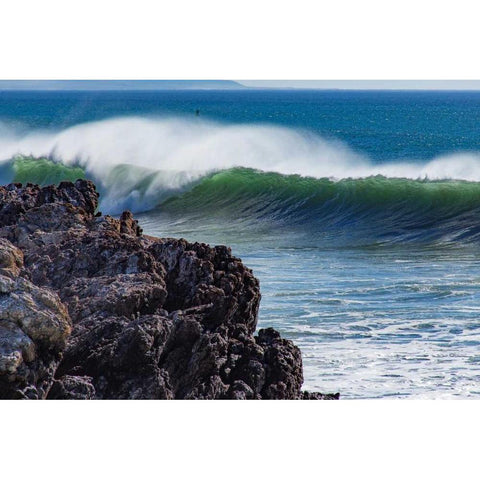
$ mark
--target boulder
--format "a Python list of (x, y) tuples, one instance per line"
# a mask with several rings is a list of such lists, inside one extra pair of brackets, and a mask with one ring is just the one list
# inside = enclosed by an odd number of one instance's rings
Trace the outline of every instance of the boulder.
[(38, 287), (22, 276), (23, 272), (23, 256), (20, 250), (4, 239), (0, 239), (0, 398), (22, 398), (41, 399), (46, 397), (54, 380), (54, 376), (71, 330), (71, 322), (66, 308), (61, 302), (57, 294), (48, 288)]

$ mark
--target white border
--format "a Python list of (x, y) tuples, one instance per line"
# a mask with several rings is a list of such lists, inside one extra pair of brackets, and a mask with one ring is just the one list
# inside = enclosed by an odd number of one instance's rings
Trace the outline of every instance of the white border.
[(405, 0), (401, 1), (367, 0), (298, 0), (294, 1), (246, 0), (227, 1), (217, 0), (161, 2), (154, 0), (118, 1), (102, 0), (65, 1), (61, 0), (17, 0), (2, 4), (0, 79), (331, 79), (478, 79), (480, 71), (478, 56), (478, 15), (476, 2), (469, 0), (445, 1)]
[(101, 478), (118, 479), (172, 478), (241, 479), (249, 478), (282, 479), (313, 478), (367, 479), (474, 478), (478, 467), (477, 445), (473, 436), (479, 429), (478, 403), (474, 401), (441, 402), (429, 401), (350, 401), (340, 402), (258, 401), (254, 402), (204, 401), (176, 401), (19, 402), (2, 402), (2, 429), (0, 439), (0, 450), (2, 454), (2, 477), (39, 478), (80, 480)]
[[(163, 2), (153, 1), (32, 1), (18, 0), (2, 4), (0, 78), (10, 79), (480, 79), (478, 56), (478, 14), (473, 1), (437, 2), (405, 0), (401, 2), (337, 0), (327, 2), (311, 1), (212, 0)], [(477, 469), (475, 434), (479, 428), (478, 402), (399, 402), (136, 402), (0, 402), (0, 451), (2, 455), (2, 477), (66, 479), (178, 477), (184, 478), (303, 478), (318, 477), (386, 479), (407, 478), (472, 478)]]

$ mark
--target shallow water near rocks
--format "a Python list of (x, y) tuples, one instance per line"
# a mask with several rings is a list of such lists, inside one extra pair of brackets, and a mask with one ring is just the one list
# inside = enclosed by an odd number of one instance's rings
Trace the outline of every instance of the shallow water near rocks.
[(195, 232), (142, 214), (139, 219), (146, 233), (161, 236), (183, 236), (191, 240), (230, 245), (235, 255), (239, 256), (260, 280), (262, 296), (258, 328), (272, 326), (294, 342), (303, 352), (305, 389), (326, 392), (340, 392), (343, 399), (368, 398), (480, 398), (480, 251), (474, 246), (459, 248), (414, 245), (335, 249), (331, 248), (294, 247), (295, 236), (282, 235), (274, 241), (272, 233), (238, 236), (235, 231), (211, 232), (195, 228)]

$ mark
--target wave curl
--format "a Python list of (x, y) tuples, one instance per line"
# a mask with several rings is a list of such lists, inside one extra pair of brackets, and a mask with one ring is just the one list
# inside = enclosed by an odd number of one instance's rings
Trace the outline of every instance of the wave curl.
[(101, 210), (114, 214), (126, 209), (141, 212), (157, 208), (175, 215), (211, 215), (251, 222), (272, 222), (318, 232), (330, 231), (332, 237), (338, 234), (389, 239), (404, 241), (409, 239), (476, 240), (480, 207), (480, 155), (474, 153), (445, 156), (426, 162), (397, 162), (375, 163), (340, 143), (325, 140), (309, 132), (264, 125), (226, 125), (210, 122), (168, 118), (130, 118), (111, 119), (79, 125), (60, 131), (17, 132), (0, 125), (0, 183), (18, 181), (45, 184), (85, 177), (94, 180), (101, 194)]

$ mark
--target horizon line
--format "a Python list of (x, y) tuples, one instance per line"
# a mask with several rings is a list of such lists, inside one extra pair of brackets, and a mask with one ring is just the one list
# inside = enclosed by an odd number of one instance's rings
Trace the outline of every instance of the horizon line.
[(0, 79), (0, 91), (142, 91), (181, 90), (306, 90), (333, 91), (480, 91), (480, 80), (235, 80), (192, 80), (188, 79), (172, 80), (155, 80), (141, 79), (137, 80), (107, 79), (79, 79), (33, 80), (29, 79), (9, 80)]

